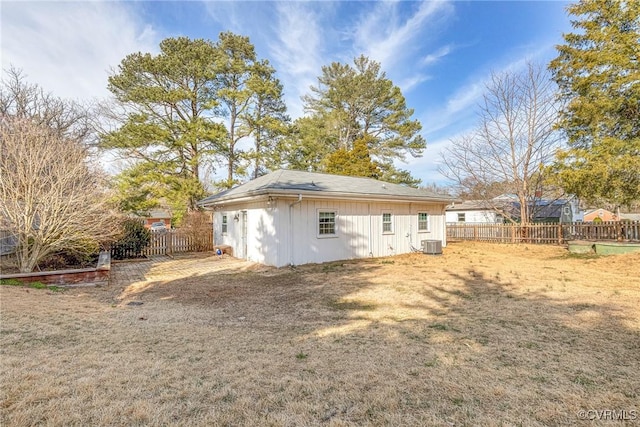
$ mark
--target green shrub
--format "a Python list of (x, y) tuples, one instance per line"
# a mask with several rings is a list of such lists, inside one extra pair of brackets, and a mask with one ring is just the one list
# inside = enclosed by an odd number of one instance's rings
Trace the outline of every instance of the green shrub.
[(112, 258), (117, 260), (121, 259), (141, 257), (142, 255), (142, 251), (149, 245), (151, 238), (151, 234), (149, 230), (145, 228), (142, 222), (136, 219), (128, 219), (123, 222), (122, 227), (123, 232), (121, 236), (111, 247), (111, 254)]
[(47, 287), (47, 285), (41, 282), (37, 281), (35, 282), (29, 283), (29, 287), (36, 289), (46, 289)]

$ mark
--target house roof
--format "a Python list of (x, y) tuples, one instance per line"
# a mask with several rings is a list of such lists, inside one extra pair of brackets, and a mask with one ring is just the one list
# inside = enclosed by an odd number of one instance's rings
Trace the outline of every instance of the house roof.
[(210, 196), (197, 203), (202, 206), (213, 205), (224, 202), (238, 201), (259, 196), (294, 196), (298, 195), (327, 198), (369, 200), (426, 201), (448, 203), (457, 200), (453, 197), (440, 195), (430, 191), (385, 182), (369, 178), (353, 177), (301, 171), (285, 170), (278, 170), (228, 190)]
[(585, 212), (585, 216), (590, 215), (594, 213), (599, 213), (601, 210), (603, 213), (607, 213), (611, 215), (615, 215), (615, 213), (609, 210), (602, 208), (598, 208), (594, 209), (590, 209), (586, 211)]
[[(537, 200), (533, 203), (529, 203), (529, 207), (533, 212), (533, 219), (554, 218), (561, 218), (563, 207), (569, 202), (565, 199), (558, 199), (556, 200)], [(513, 202), (511, 209), (511, 213), (512, 217), (517, 218), (520, 216), (520, 202)]]
[(460, 203), (452, 203), (446, 207), (446, 211), (459, 211), (482, 210), (492, 210), (492, 206), (488, 201), (480, 200), (467, 200), (469, 201), (464, 201)]
[(165, 209), (151, 209), (148, 214), (148, 217), (153, 218), (165, 218), (170, 219), (172, 216), (171, 212)]
[(640, 213), (620, 213), (620, 218), (626, 220), (636, 221), (640, 221)]

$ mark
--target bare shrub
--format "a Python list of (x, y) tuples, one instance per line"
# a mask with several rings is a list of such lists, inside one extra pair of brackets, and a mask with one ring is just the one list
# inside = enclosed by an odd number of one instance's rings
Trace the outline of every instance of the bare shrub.
[(185, 215), (182, 221), (182, 226), (178, 229), (180, 234), (190, 237), (194, 242), (195, 247), (194, 250), (199, 251), (211, 250), (212, 234), (212, 224), (210, 215), (204, 212), (198, 211), (191, 211)]

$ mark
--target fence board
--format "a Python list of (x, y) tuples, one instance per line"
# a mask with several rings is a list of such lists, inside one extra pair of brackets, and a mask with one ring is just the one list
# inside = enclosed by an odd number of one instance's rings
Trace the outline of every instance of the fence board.
[[(119, 259), (124, 258), (134, 258), (143, 255), (148, 256), (169, 255), (178, 253), (193, 252), (201, 252), (213, 250), (213, 238), (212, 233), (204, 233), (196, 237), (185, 234), (178, 229), (151, 231), (151, 236), (150, 243), (138, 254), (133, 248), (129, 250), (120, 248)], [(112, 256), (114, 256), (113, 249), (112, 250)]]
[(570, 240), (596, 240), (629, 241), (640, 240), (640, 221), (612, 221), (597, 223), (584, 223), (580, 222), (560, 224), (556, 223), (538, 223), (525, 225), (515, 224), (447, 224), (447, 239), (454, 240), (465, 240), (510, 243), (561, 244)]
[(194, 236), (185, 234), (178, 229), (171, 229), (173, 230), (152, 231), (152, 236), (150, 244), (143, 252), (146, 256), (156, 255), (160, 255), (189, 252), (200, 252), (213, 250), (213, 238), (212, 233), (205, 233), (202, 235)]

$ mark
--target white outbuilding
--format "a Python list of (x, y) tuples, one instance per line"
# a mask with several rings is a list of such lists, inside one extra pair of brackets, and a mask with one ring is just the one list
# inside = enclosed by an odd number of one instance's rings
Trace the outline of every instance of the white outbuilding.
[(423, 241), (439, 242), (437, 246), (446, 246), (445, 206), (455, 199), (425, 190), (370, 179), (300, 171), (279, 170), (199, 201), (200, 206), (213, 210), (213, 231), (215, 244), (232, 246), (234, 256), (256, 262), (278, 267), (358, 258), (388, 256), (420, 250)]

